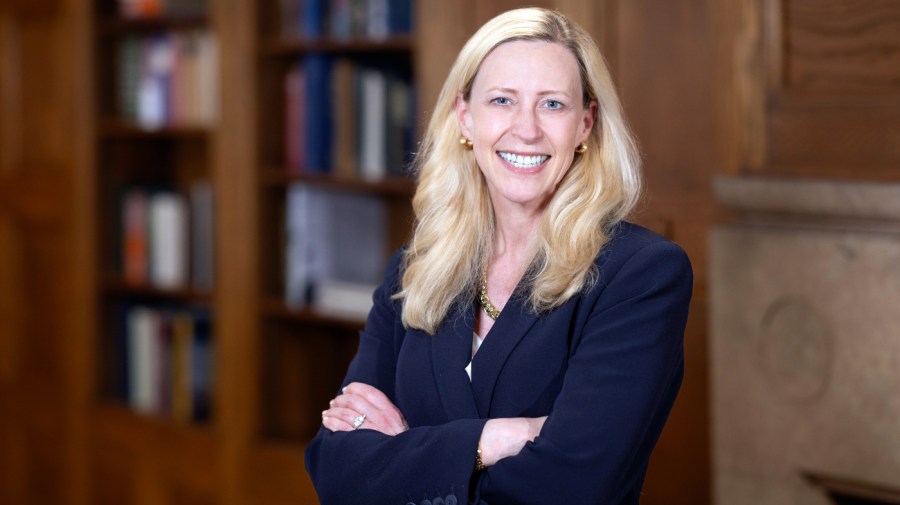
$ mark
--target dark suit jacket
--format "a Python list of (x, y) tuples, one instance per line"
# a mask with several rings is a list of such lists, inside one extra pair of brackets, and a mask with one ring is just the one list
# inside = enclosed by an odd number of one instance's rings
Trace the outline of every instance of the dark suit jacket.
[[(466, 300), (448, 316), (435, 336), (402, 327), (399, 302), (389, 299), (399, 284), (400, 255), (391, 260), (384, 283), (374, 294), (374, 305), (360, 338), (360, 346), (344, 381), (369, 383), (384, 392), (402, 411), (411, 429), (393, 438), (368, 429), (334, 433), (322, 428), (306, 451), (306, 465), (323, 504), (417, 504), (421, 505), (488, 504), (637, 504), (649, 458), (677, 394), (683, 375), (683, 338), (692, 286), (692, 271), (686, 254), (676, 245), (635, 224), (621, 223), (596, 260), (599, 276), (595, 285), (552, 311), (538, 316), (529, 312), (515, 296), (510, 299), (473, 360), (471, 383), (464, 369), (470, 360), (476, 300)], [(515, 456), (504, 459), (481, 473), (472, 470), (477, 446), (486, 419), (504, 417), (533, 417), (549, 415), (539, 436)]]

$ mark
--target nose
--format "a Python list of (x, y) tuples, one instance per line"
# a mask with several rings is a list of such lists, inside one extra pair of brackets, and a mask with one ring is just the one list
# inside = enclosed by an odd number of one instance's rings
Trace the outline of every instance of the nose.
[(535, 143), (541, 138), (542, 133), (537, 112), (534, 108), (528, 107), (521, 107), (513, 119), (514, 122), (512, 130), (513, 134), (526, 143)]

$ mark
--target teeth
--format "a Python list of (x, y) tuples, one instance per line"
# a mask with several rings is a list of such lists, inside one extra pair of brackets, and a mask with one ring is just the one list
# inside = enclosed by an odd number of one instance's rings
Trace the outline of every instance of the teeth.
[(510, 153), (503, 152), (499, 152), (499, 155), (506, 161), (518, 168), (524, 169), (533, 168), (540, 165), (550, 157), (546, 155), (526, 156), (522, 156)]

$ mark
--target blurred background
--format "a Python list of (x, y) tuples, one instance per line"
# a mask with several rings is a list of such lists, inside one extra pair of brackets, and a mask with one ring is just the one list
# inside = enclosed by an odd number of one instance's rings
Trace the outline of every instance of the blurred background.
[[(478, 26), (501, 11), (526, 4), (505, 0), (0, 0), (0, 504), (245, 504), (317, 503), (303, 466), (303, 452), (354, 351), (371, 290), (390, 251), (404, 242), (409, 231), (414, 182), (403, 169), (457, 51)], [(558, 9), (589, 30), (607, 58), (645, 161), (646, 195), (633, 219), (681, 244), (693, 260), (696, 282), (686, 338), (686, 375), (681, 394), (652, 460), (643, 497), (645, 505), (768, 504), (899, 504), (900, 500), (900, 102), (900, 2), (893, 0), (548, 0), (527, 3)]]

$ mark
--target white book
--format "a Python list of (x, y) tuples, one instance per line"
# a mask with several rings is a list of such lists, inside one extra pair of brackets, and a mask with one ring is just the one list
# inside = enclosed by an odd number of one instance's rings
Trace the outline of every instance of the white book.
[(188, 279), (188, 211), (183, 198), (178, 194), (171, 192), (160, 192), (152, 195), (150, 202), (150, 274), (151, 284), (159, 288), (168, 289), (186, 286)]
[(366, 31), (369, 38), (376, 40), (382, 40), (387, 38), (390, 32), (389, 21), (389, 0), (368, 0), (368, 11)]
[(127, 318), (127, 331), (129, 403), (133, 410), (140, 413), (152, 413), (157, 412), (162, 401), (160, 385), (163, 379), (163, 347), (160, 333), (162, 321), (159, 311), (137, 305), (128, 311)]
[(289, 307), (298, 308), (306, 305), (311, 292), (330, 270), (330, 260), (328, 256), (327, 233), (329, 228), (327, 222), (330, 214), (327, 208), (328, 196), (321, 190), (315, 189), (301, 183), (293, 183), (288, 187), (286, 209), (285, 292), (285, 302)]
[(143, 46), (143, 63), (138, 93), (138, 121), (141, 126), (151, 129), (159, 128), (165, 125), (169, 119), (168, 112), (171, 74), (174, 66), (174, 49), (171, 37), (166, 34), (146, 41)]
[(377, 70), (367, 69), (362, 71), (361, 80), (361, 106), (360, 156), (359, 165), (362, 178), (368, 180), (377, 180), (383, 178), (386, 174), (387, 157), (386, 142), (387, 109), (386, 98), (386, 92), (387, 80), (385, 75)]
[(373, 284), (354, 283), (335, 280), (328, 280), (321, 283), (318, 288), (315, 308), (318, 312), (336, 317), (357, 320), (364, 320), (367, 316), (373, 305), (372, 297), (377, 285)]

